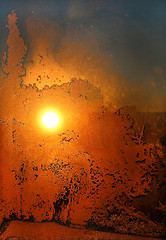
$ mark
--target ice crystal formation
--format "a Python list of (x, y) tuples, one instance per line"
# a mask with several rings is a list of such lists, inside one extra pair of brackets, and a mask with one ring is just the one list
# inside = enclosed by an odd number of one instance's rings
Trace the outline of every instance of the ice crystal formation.
[[(41, 90), (34, 84), (25, 85), (23, 80), (26, 73), (23, 64), (27, 51), (27, 47), (21, 37), (16, 23), (17, 19), (15, 12), (9, 15), (7, 48), (2, 61), (2, 66), (5, 76), (0, 92), (0, 130), (1, 134), (0, 147), (0, 158), (1, 164), (0, 171), (1, 207), (0, 223), (5, 219), (9, 219), (13, 216), (18, 219), (40, 222), (44, 220), (51, 221), (56, 221), (70, 226), (108, 229), (116, 232), (159, 236), (163, 234), (163, 225), (152, 221), (141, 212), (136, 210), (132, 203), (134, 198), (146, 194), (151, 188), (152, 181), (157, 178), (160, 165), (156, 149), (151, 145), (145, 144), (140, 136), (136, 136), (132, 126), (134, 121), (114, 107), (104, 107), (102, 95), (99, 90), (87, 80), (73, 79), (63, 84), (58, 81), (52, 86), (45, 85)], [(51, 105), (56, 106), (63, 116), (62, 127), (52, 134), (39, 128), (37, 116), (39, 110)], [(42, 81), (40, 71), (38, 79)], [(45, 55), (40, 57), (44, 59)], [(53, 73), (56, 74), (56, 68)]]

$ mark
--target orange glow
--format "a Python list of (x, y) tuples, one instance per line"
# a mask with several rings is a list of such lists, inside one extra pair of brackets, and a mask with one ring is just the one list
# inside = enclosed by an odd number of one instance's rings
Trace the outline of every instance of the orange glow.
[[(124, 109), (115, 108), (113, 104), (105, 105), (102, 93), (94, 83), (98, 81), (97, 76), (102, 79), (106, 79), (104, 68), (98, 69), (98, 63), (92, 69), (86, 58), (82, 58), (79, 49), (75, 47), (72, 61), (68, 61), (67, 53), (58, 58), (59, 63), (55, 64), (55, 59), (48, 54), (47, 47), (43, 43), (43, 52), (39, 51), (37, 47), (30, 49), (30, 56), (26, 57), (27, 47), (24, 43), (16, 23), (17, 18), (14, 11), (9, 15), (7, 49), (2, 60), (2, 67), (5, 77), (0, 92), (0, 232), (6, 221), (18, 220), (40, 222), (46, 221), (60, 223), (72, 228), (89, 228), (109, 230), (120, 233), (161, 237), (164, 233), (164, 218), (159, 222), (155, 221), (155, 216), (151, 209), (157, 207), (157, 219), (159, 219), (160, 203), (164, 204), (164, 193), (163, 189), (159, 197), (158, 189), (164, 184), (164, 173), (163, 169), (165, 157), (160, 148), (159, 138), (156, 146), (148, 140), (158, 135), (158, 115), (152, 116), (140, 114), (134, 110), (131, 115)], [(94, 79), (92, 83), (79, 77), (84, 74), (89, 79)], [(75, 78), (66, 77), (65, 72), (75, 74)], [(27, 58), (29, 76), (23, 62)], [(151, 126), (145, 131), (144, 121)], [(29, 239), (33, 239), (32, 231), (29, 231)], [(155, 122), (154, 128), (150, 125), (153, 118)], [(164, 127), (164, 115), (162, 115), (161, 123)], [(7, 239), (12, 238), (0, 236), (0, 239)], [(63, 65), (63, 61), (65, 66), (64, 70), (58, 64)], [(127, 93), (122, 89), (119, 94)], [(150, 198), (151, 204), (146, 211)], [(25, 73), (26, 82), (22, 77)], [(89, 239), (89, 234), (84, 237)], [(74, 66), (78, 66), (75, 71)], [(151, 134), (153, 129), (155, 134)], [(80, 75), (76, 73), (80, 71)]]

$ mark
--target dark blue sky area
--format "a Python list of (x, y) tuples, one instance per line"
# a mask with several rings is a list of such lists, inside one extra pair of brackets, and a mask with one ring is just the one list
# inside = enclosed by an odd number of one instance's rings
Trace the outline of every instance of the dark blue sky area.
[[(86, 28), (92, 30), (102, 52), (110, 65), (114, 70), (126, 78), (128, 82), (135, 86), (151, 80), (155, 82), (156, 89), (154, 93), (161, 97), (161, 104), (164, 104), (166, 100), (165, 96), (166, 88), (166, 0), (53, 0), (30, 0), (26, 1), (22, 0), (0, 0), (0, 26), (1, 30), (0, 39), (1, 43), (0, 52), (0, 58), (2, 56), (8, 32), (5, 26), (7, 22), (7, 16), (14, 9), (18, 17), (21, 30), (22, 31), (24, 27), (24, 23), (25, 19), (31, 16), (33, 10), (36, 15), (47, 18), (58, 23), (65, 30), (66, 25), (70, 22), (74, 26), (78, 27), (81, 23)], [(89, 27), (93, 25), (93, 29)]]

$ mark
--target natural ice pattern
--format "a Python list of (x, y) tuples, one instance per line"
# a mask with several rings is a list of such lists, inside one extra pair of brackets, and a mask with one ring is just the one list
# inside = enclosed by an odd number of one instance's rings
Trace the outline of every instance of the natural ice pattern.
[[(7, 42), (8, 49), (4, 54), (2, 65), (6, 77), (0, 90), (0, 131), (1, 135), (0, 144), (0, 156), (1, 166), (0, 170), (1, 182), (1, 212), (0, 221), (13, 215), (18, 219), (35, 221), (39, 222), (44, 220), (55, 221), (71, 226), (94, 227), (106, 228), (116, 232), (159, 236), (163, 234), (163, 228), (162, 224), (152, 222), (148, 217), (134, 208), (132, 204), (133, 198), (150, 192), (153, 179), (157, 181), (161, 163), (158, 156), (160, 150), (151, 145), (144, 144), (141, 134), (137, 137), (132, 127), (133, 121), (129, 116), (112, 106), (108, 107), (103, 107), (103, 97), (99, 90), (88, 81), (77, 79), (71, 79), (66, 83), (49, 86), (45, 85), (43, 89), (39, 90), (36, 85), (25, 85), (22, 78), (25, 73), (23, 62), (27, 51), (27, 47), (20, 35), (16, 22), (17, 18), (14, 11), (9, 16), (9, 36)], [(62, 124), (58, 129), (52, 132), (48, 132), (39, 125), (39, 111), (49, 106), (55, 106), (62, 116)]]

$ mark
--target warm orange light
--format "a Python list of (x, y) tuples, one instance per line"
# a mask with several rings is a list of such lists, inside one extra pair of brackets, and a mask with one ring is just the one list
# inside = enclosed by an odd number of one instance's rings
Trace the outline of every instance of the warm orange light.
[(42, 117), (42, 121), (44, 125), (48, 128), (53, 128), (57, 126), (59, 122), (59, 118), (57, 114), (54, 112), (46, 112)]

